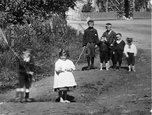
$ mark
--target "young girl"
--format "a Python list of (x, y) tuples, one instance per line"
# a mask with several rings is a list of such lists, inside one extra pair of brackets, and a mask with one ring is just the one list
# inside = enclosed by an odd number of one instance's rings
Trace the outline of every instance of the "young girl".
[(63, 49), (62, 48), (59, 52), (59, 59), (56, 61), (55, 66), (54, 84), (54, 86), (53, 87), (56, 92), (57, 90), (59, 95), (60, 101), (60, 102), (65, 103), (69, 103), (71, 102), (67, 100), (67, 91), (68, 91), (72, 88), (76, 87), (77, 85), (76, 83), (72, 72), (75, 70), (75, 66), (71, 60), (67, 59), (67, 55), (68, 56), (66, 51)]
[(101, 38), (98, 44), (100, 53), (100, 70), (104, 69), (103, 68), (103, 62), (107, 63), (106, 64), (106, 69), (107, 71), (109, 67), (107, 61), (108, 63), (108, 54), (109, 48), (107, 47), (109, 47), (106, 37), (101, 37)]
[[(16, 90), (16, 101), (18, 101), (18, 98), (20, 102), (26, 101), (27, 102), (31, 101), (29, 97), (29, 88), (31, 87), (32, 81), (32, 77), (34, 73), (34, 62), (31, 56), (31, 49), (29, 48), (24, 48), (23, 53), (19, 60), (19, 67), (18, 71), (19, 75), (19, 86)], [(24, 95), (24, 91), (25, 93), (25, 98)]]
[(124, 48), (124, 54), (125, 54), (127, 58), (129, 72), (130, 72), (132, 68), (132, 71), (136, 72), (135, 71), (135, 57), (137, 54), (137, 50), (136, 46), (132, 43), (133, 39), (134, 38), (128, 38), (126, 39), (127, 43)]

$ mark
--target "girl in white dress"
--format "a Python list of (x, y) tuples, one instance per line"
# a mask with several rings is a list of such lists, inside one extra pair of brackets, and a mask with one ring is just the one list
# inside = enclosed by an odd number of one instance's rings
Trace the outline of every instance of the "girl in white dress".
[(67, 103), (71, 102), (67, 100), (67, 90), (68, 92), (71, 88), (75, 88), (77, 85), (75, 81), (75, 80), (74, 76), (72, 72), (75, 70), (75, 66), (71, 60), (67, 59), (67, 52), (63, 49), (62, 48), (59, 52), (59, 59), (56, 61), (55, 66), (54, 82), (54, 87), (53, 85), (54, 91), (58, 91), (59, 96), (60, 100), (60, 102)]

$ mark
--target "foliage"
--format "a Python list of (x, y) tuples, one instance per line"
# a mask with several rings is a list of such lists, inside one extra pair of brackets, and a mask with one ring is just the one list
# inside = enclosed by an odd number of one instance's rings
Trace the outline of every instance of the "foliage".
[[(21, 53), (23, 48), (28, 46), (33, 48), (33, 54), (35, 62), (36, 67), (35, 68), (35, 76), (36, 80), (43, 79), (41, 78), (53, 75), (54, 71), (54, 64), (55, 62), (58, 58), (58, 51), (60, 48), (64, 48), (68, 50), (70, 54), (70, 59), (75, 63), (82, 49), (81, 50), (81, 45), (82, 33), (78, 36), (76, 35), (77, 31), (71, 27), (67, 26), (66, 21), (62, 18), (58, 16), (54, 16), (52, 19), (53, 28), (50, 27), (49, 23), (47, 23), (47, 21), (42, 23), (40, 20), (34, 20), (31, 26), (27, 25), (11, 25), (6, 28), (5, 33), (5, 34), (10, 45), (20, 56)], [(0, 61), (1, 59), (0, 67), (1, 65), (0, 81), (6, 82), (10, 82), (11, 80), (15, 86), (16, 81), (18, 77), (17, 71), (18, 69), (18, 64), (16, 58), (11, 50), (5, 50), (2, 54), (1, 52)]]
[(82, 8), (82, 12), (91, 12), (92, 8), (91, 4), (89, 3), (85, 4), (84, 5)]
[(38, 18), (45, 19), (51, 16), (51, 14), (55, 14), (62, 15), (65, 19), (65, 12), (69, 10), (68, 9), (69, 7), (74, 8), (76, 0), (0, 0), (0, 10), (4, 12), (5, 12), (5, 20), (9, 23), (17, 24), (18, 23), (22, 24), (29, 23), (31, 18)]

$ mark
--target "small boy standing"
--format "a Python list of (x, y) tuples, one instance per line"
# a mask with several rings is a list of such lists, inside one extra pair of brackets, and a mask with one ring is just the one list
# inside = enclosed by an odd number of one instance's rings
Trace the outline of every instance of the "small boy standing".
[[(29, 97), (29, 88), (31, 87), (32, 81), (32, 77), (34, 73), (34, 64), (33, 60), (31, 56), (31, 49), (29, 48), (24, 48), (23, 53), (19, 60), (19, 68), (18, 72), (19, 76), (19, 86), (16, 90), (16, 97), (17, 101), (19, 98), (20, 102), (25, 102), (23, 101), (27, 102), (31, 101)], [(24, 98), (24, 94), (25, 92), (25, 96)]]
[(109, 47), (106, 37), (101, 37), (101, 38), (98, 44), (99, 49), (100, 53), (100, 70), (104, 69), (103, 68), (103, 62), (107, 63), (106, 64), (106, 70), (108, 70), (109, 66), (107, 62), (108, 62), (108, 57)]
[(128, 38), (126, 39), (127, 43), (124, 48), (124, 52), (127, 58), (129, 72), (130, 72), (132, 68), (132, 71), (136, 72), (134, 71), (136, 71), (135, 68), (135, 57), (137, 54), (137, 50), (136, 46), (132, 43), (133, 39), (134, 38)]
[(116, 36), (116, 40), (113, 47), (114, 61), (114, 70), (116, 70), (117, 66), (117, 61), (119, 63), (118, 70), (120, 70), (122, 62), (123, 55), (125, 43), (122, 39), (122, 34), (121, 33), (117, 33)]

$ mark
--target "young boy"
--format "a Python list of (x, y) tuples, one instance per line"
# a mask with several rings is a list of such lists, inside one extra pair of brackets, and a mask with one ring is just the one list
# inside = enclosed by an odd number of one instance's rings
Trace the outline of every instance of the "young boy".
[(116, 38), (114, 37), (116, 37), (116, 33), (112, 30), (112, 24), (110, 23), (106, 23), (106, 27), (105, 25), (106, 29), (107, 30), (103, 33), (102, 37), (106, 37), (107, 39), (108, 45), (109, 43), (109, 47), (108, 60), (108, 65), (110, 66), (109, 62), (110, 62), (111, 59), (113, 66), (112, 64), (112, 68), (114, 65), (114, 61), (113, 48), (113, 43), (114, 43)]
[(116, 70), (117, 65), (117, 61), (119, 63), (118, 70), (121, 68), (122, 61), (124, 49), (125, 43), (122, 39), (122, 37), (121, 33), (117, 33), (116, 36), (116, 40), (113, 47), (114, 61), (114, 70)]
[(108, 54), (109, 48), (107, 47), (109, 47), (106, 37), (101, 37), (101, 38), (98, 44), (99, 49), (100, 53), (100, 70), (104, 69), (103, 68), (103, 62), (107, 63), (106, 64), (106, 69), (107, 71), (109, 67), (107, 61), (108, 63)]
[[(89, 70), (90, 69), (94, 69), (94, 65), (95, 51), (95, 47), (99, 41), (98, 34), (97, 30), (94, 28), (94, 21), (92, 20), (90, 20), (86, 23), (88, 23), (88, 27), (84, 32), (83, 39), (82, 43), (83, 47), (86, 47), (86, 56), (88, 65), (87, 69)], [(90, 64), (91, 61), (91, 66)]]
[(136, 46), (132, 43), (133, 39), (134, 38), (128, 38), (126, 39), (127, 43), (124, 48), (124, 54), (125, 54), (127, 58), (129, 72), (130, 72), (132, 68), (132, 71), (136, 72), (134, 71), (136, 71), (135, 68), (135, 57), (137, 54), (137, 50)]
[[(19, 67), (18, 71), (19, 77), (19, 85), (17, 89), (16, 90), (16, 97), (17, 101), (19, 98), (20, 103), (21, 102), (27, 101), (25, 102), (32, 101), (29, 98), (29, 88), (31, 87), (32, 81), (32, 76), (34, 73), (34, 64), (33, 60), (31, 56), (31, 49), (27, 48), (24, 48), (23, 53), (19, 60)], [(25, 96), (24, 98), (24, 94), (25, 92)], [(24, 88), (25, 86), (25, 90)]]

